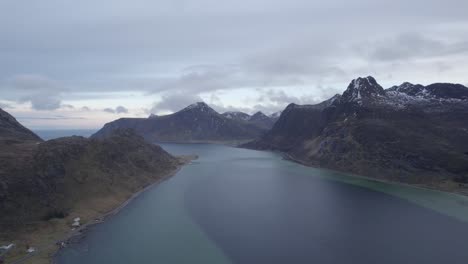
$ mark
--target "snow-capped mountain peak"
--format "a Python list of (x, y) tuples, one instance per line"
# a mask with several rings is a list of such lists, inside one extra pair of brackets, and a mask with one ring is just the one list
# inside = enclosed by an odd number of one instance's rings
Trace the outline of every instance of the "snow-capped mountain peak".
[(188, 106), (180, 111), (178, 112), (185, 112), (189, 111), (194, 112), (192, 111), (199, 112), (213, 114), (217, 114), (217, 112), (205, 103), (203, 102), (198, 102)]
[(468, 100), (468, 90), (465, 86), (458, 84), (441, 83), (437, 83), (425, 86), (418, 84), (413, 84), (406, 82), (398, 86), (394, 86), (388, 89), (389, 92), (402, 94), (413, 97), (416, 99), (437, 100)]
[(368, 98), (381, 96), (385, 95), (385, 91), (382, 86), (379, 85), (373, 77), (369, 76), (364, 78), (359, 78), (352, 80), (347, 89), (343, 94), (342, 98), (346, 101), (353, 102), (361, 102), (363, 98)]

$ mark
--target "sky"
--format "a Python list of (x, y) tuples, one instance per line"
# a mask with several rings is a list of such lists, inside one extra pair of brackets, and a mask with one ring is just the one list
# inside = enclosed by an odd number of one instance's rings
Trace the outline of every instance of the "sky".
[(82, 0), (78, 1), (64, 0), (0, 0), (0, 107), (12, 114), (23, 124), (34, 129), (96, 129), (108, 122), (121, 117), (145, 117), (152, 113), (161, 115), (171, 113), (195, 102), (204, 101), (220, 112), (238, 110), (250, 113), (260, 110), (268, 114), (281, 110), (290, 103), (314, 104), (344, 91), (351, 80), (360, 76), (374, 76), (382, 86), (388, 87), (408, 81), (413, 83), (428, 84), (436, 82), (468, 83), (468, 1), (464, 0), (384, 0), (287, 0), (240, 0), (234, 1), (212, 0)]

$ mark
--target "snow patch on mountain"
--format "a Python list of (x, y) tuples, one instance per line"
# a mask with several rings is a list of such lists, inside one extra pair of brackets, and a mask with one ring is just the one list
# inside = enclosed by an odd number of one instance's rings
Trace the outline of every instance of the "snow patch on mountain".
[(247, 114), (242, 112), (236, 111), (229, 111), (222, 114), (223, 116), (229, 119), (239, 120), (248, 121), (250, 119), (250, 115)]
[(198, 111), (203, 113), (214, 114), (218, 114), (217, 112), (205, 103), (203, 102), (198, 102), (188, 106), (180, 111), (178, 112), (193, 111)]
[(343, 101), (348, 102), (354, 102), (362, 105), (363, 100), (377, 97), (385, 95), (385, 91), (376, 81), (373, 77), (369, 76), (364, 78), (359, 78), (352, 80), (347, 89), (341, 97)]

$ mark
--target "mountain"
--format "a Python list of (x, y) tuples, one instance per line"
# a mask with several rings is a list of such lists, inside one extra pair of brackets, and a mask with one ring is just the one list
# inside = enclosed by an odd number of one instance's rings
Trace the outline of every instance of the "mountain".
[(337, 95), (317, 105), (299, 105), (291, 104), (284, 110), (272, 129), (259, 139), (243, 145), (248, 148), (284, 151), (290, 158), (309, 165), (340, 170), (381, 179), (418, 184), (449, 190), (462, 188), (468, 181), (468, 119), (468, 88), (458, 84), (446, 84), (440, 83), (424, 86), (407, 83), (387, 89), (382, 88), (372, 76), (353, 80), (342, 95)]
[(80, 216), (82, 223), (90, 222), (117, 207), (134, 194), (149, 185), (175, 172), (188, 158), (174, 157), (155, 144), (150, 144), (130, 130), (115, 130), (104, 139), (91, 139), (75, 136), (43, 141), (5, 112), (1, 112), (1, 123), (0, 138), (9, 140), (0, 140), (0, 243), (14, 243), (16, 247), (11, 254), (7, 256), (6, 263), (24, 255), (26, 246), (45, 246), (39, 249), (46, 258), (55, 248), (54, 243), (69, 233), (71, 220)]
[(25, 140), (38, 141), (42, 141), (42, 139), (31, 131), (26, 128), (19, 123), (15, 118), (8, 113), (1, 109), (0, 110), (0, 140), (16, 140), (20, 141)]
[(392, 87), (388, 91), (406, 94), (412, 96), (419, 98), (426, 99), (443, 99), (468, 100), (468, 91), (465, 86), (458, 84), (442, 83), (438, 83), (426, 86), (424, 86), (417, 84), (416, 85), (406, 82), (401, 85)]
[(257, 112), (251, 116), (245, 113), (241, 112), (226, 112), (222, 114), (224, 117), (241, 122), (247, 122), (245, 123), (251, 124), (258, 127), (263, 130), (267, 130), (271, 129), (273, 125), (279, 117), (279, 116), (278, 112), (270, 116), (265, 115), (265, 114), (260, 111), (258, 112)]
[(257, 126), (248, 122), (244, 122), (218, 113), (202, 101), (191, 105), (173, 114), (162, 116), (157, 116), (150, 118), (123, 118), (109, 123), (91, 137), (96, 138), (104, 138), (115, 129), (128, 128), (134, 129), (137, 133), (149, 141), (170, 142), (215, 142), (228, 141), (249, 140), (257, 137), (267, 130)]
[(231, 111), (221, 114), (225, 117), (229, 119), (231, 119), (239, 121), (248, 121), (250, 119), (250, 115), (242, 112), (236, 111)]
[(270, 115), (268, 116), (276, 122), (279, 118), (282, 112), (283, 111), (280, 111), (273, 113)]
[(140, 137), (129, 131), (116, 131), (105, 140), (89, 139), (77, 136), (55, 139), (22, 149), (23, 155), (18, 155), (14, 152), (1, 154), (0, 158), (2, 165), (0, 172), (0, 195), (3, 199), (0, 208), (3, 213), (0, 217), (2, 224), (9, 221), (18, 222), (28, 222), (45, 218), (49, 215), (58, 212), (68, 215), (81, 203), (86, 203), (82, 199), (102, 198), (115, 192), (121, 191), (128, 193), (136, 190), (163, 174), (174, 170), (177, 164), (177, 160), (158, 146), (148, 144)]
[(271, 129), (273, 126), (275, 122), (275, 119), (268, 116), (263, 113), (264, 112), (258, 111), (250, 117), (248, 121), (253, 124), (254, 124), (259, 127), (266, 129)]

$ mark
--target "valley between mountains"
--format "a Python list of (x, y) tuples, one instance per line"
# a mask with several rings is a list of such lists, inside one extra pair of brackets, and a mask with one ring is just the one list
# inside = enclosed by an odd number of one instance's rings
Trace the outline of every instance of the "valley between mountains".
[(414, 84), (408, 82), (384, 89), (374, 78), (370, 76), (353, 80), (342, 94), (338, 94), (316, 105), (304, 105), (290, 104), (278, 115), (268, 116), (260, 112), (251, 116), (245, 113), (237, 112), (220, 114), (204, 103), (196, 103), (171, 115), (144, 119), (124, 118), (107, 124), (92, 137), (101, 138), (115, 129), (131, 128), (146, 139), (155, 142), (202, 142), (236, 144), (246, 148), (284, 152), (287, 158), (307, 165), (338, 170), (381, 180), (404, 183), (467, 194), (468, 170), (468, 88), (459, 84), (437, 83), (426, 86)]
[(60, 245), (56, 243), (70, 236), (70, 227), (78, 217), (81, 225), (101, 221), (104, 216), (145, 188), (172, 175), (196, 157), (174, 157), (156, 144), (163, 142), (182, 143), (214, 143), (234, 145), (244, 148), (282, 152), (285, 158), (310, 166), (340, 171), (383, 181), (388, 181), (468, 195), (468, 88), (460, 84), (438, 83), (425, 86), (407, 83), (385, 89), (371, 76), (353, 80), (343, 92), (315, 105), (290, 104), (282, 112), (269, 115), (259, 112), (252, 115), (240, 112), (219, 113), (204, 102), (195, 103), (173, 114), (161, 116), (152, 115), (147, 118), (122, 118), (106, 124), (90, 138), (74, 136), (45, 141), (21, 124), (10, 114), (0, 109), (0, 245), (13, 242), (16, 247), (0, 258), (9, 261), (21, 259), (32, 244), (38, 252), (29, 256), (36, 263), (48, 263)]

